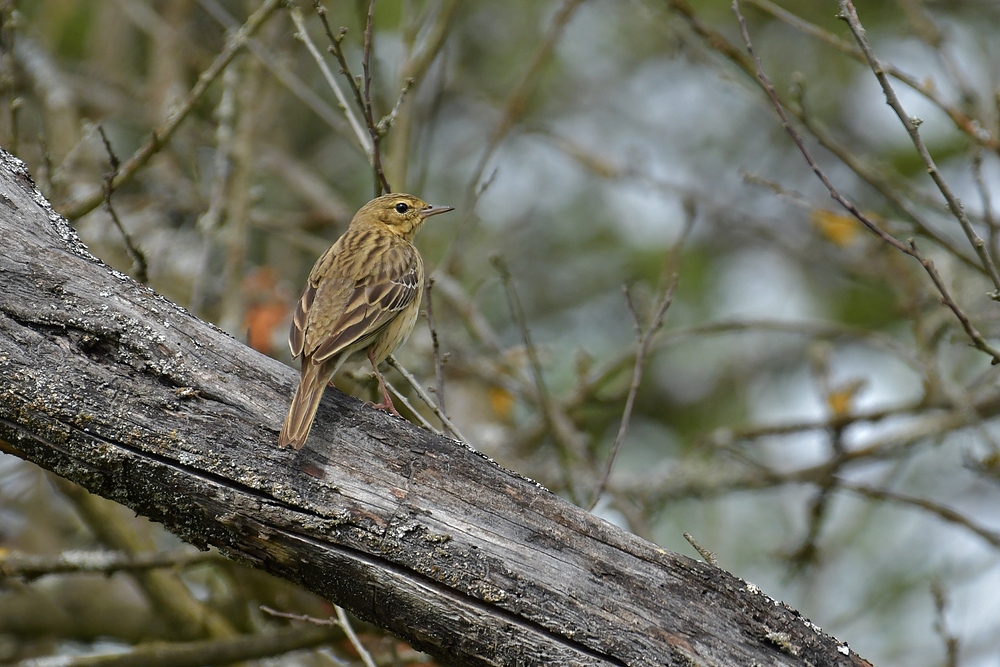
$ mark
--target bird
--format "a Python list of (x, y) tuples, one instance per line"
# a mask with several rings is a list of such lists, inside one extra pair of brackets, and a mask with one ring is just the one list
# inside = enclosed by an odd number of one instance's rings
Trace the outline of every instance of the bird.
[(408, 337), (416, 321), (423, 290), (424, 267), (422, 258), (412, 240), (427, 218), (453, 210), (451, 206), (433, 206), (412, 195), (399, 193), (380, 195), (360, 208), (341, 237), (317, 260), (310, 273), (294, 314), (288, 340), (293, 359), (302, 357), (300, 381), (278, 438), (278, 446), (300, 449), (308, 438), (320, 400), (328, 383), (343, 363), (355, 353), (365, 352), (377, 376), (383, 401), (373, 406), (399, 415), (392, 403), (378, 365)]

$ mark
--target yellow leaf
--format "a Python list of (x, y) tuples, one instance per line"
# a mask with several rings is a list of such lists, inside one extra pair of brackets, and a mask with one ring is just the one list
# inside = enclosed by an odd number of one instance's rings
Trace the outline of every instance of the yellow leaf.
[(847, 414), (849, 410), (853, 395), (847, 392), (833, 392), (827, 396), (828, 405), (835, 416), (841, 417)]
[(826, 398), (829, 407), (834, 416), (838, 418), (847, 416), (851, 411), (851, 407), (854, 399), (861, 389), (865, 387), (867, 383), (864, 379), (850, 382), (829, 392)]
[(509, 418), (512, 412), (514, 404), (514, 398), (512, 394), (506, 390), (500, 387), (492, 386), (489, 390), (489, 403), (494, 412), (503, 419)]
[(821, 234), (829, 241), (841, 247), (846, 247), (852, 244), (857, 237), (860, 230), (860, 224), (853, 217), (823, 209), (813, 209), (810, 215), (811, 220)]

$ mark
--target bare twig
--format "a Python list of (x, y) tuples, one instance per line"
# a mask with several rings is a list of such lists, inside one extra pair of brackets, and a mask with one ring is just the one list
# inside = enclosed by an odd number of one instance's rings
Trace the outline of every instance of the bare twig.
[[(325, 7), (317, 0), (314, 4), (330, 43), (329, 50), (336, 58), (352, 92), (366, 124), (367, 134), (363, 142), (369, 156), (374, 175), (374, 192), (375, 196), (392, 191), (384, 173), (379, 143), (382, 136), (392, 124), (401, 102), (409, 87), (409, 82), (405, 81), (396, 108), (376, 125), (371, 100), (371, 68), (370, 63), (372, 44), (372, 26), (375, 0), (370, 1), (367, 16), (364, 37), (362, 64), (364, 77), (361, 86), (351, 72), (342, 48), (341, 43), (346, 33), (346, 28), (341, 28), (337, 35), (334, 35), (328, 22)], [(357, 134), (364, 132), (351, 114), (353, 126)], [(346, 113), (347, 103), (338, 90), (338, 98)]]
[[(346, 127), (334, 108), (313, 91), (307, 84), (286, 66), (280, 58), (270, 51), (257, 38), (252, 38), (247, 41), (247, 48), (272, 74), (284, 86), (296, 97), (337, 133), (346, 133)], [(198, 0), (201, 7), (223, 26), (230, 30), (238, 28), (239, 24), (217, 0)]]
[(111, 551), (65, 551), (55, 556), (43, 556), (14, 552), (0, 554), (0, 577), (21, 577), (29, 580), (52, 574), (97, 573), (108, 575), (120, 571), (128, 571), (163, 568), (182, 568), (211, 561), (223, 559), (217, 552), (202, 552), (191, 550), (183, 550), (171, 552), (161, 552), (131, 553)]
[[(818, 122), (810, 118), (800, 110), (796, 116), (815, 137), (823, 147), (828, 149), (861, 178), (869, 184), (910, 219), (918, 231), (946, 249), (957, 258), (979, 271), (985, 270), (975, 258), (960, 250), (950, 239), (933, 228), (895, 189), (904, 188), (908, 197), (919, 198), (919, 194), (903, 184), (893, 184), (875, 168), (851, 152)], [(715, 30), (698, 16), (685, 0), (668, 0), (668, 4), (683, 18), (697, 35), (702, 38), (708, 47), (720, 53), (750, 76), (770, 96), (775, 95), (773, 88), (769, 92), (764, 83), (757, 75), (753, 60), (748, 57), (721, 33)]]
[(945, 521), (965, 528), (977, 535), (994, 547), (1000, 548), (1000, 532), (989, 529), (976, 523), (969, 518), (956, 511), (926, 499), (897, 492), (846, 482), (842, 478), (839, 482), (839, 487), (870, 499), (879, 500), (885, 500), (918, 508), (932, 514)]
[(469, 213), (459, 224), (455, 235), (441, 266), (448, 267), (461, 250), (464, 240), (472, 230), (476, 219), (473, 215), (477, 202), (488, 187), (488, 183), (480, 183), (492, 157), (504, 139), (526, 113), (529, 99), (536, 87), (542, 71), (551, 56), (558, 41), (582, 0), (564, 0), (553, 17), (545, 34), (534, 53), (528, 68), (516, 86), (512, 89), (505, 102), (502, 114), (466, 186), (464, 209)]
[(557, 409), (548, 391), (544, 378), (542, 366), (535, 346), (532, 340), (526, 317), (511, 275), (504, 259), (497, 254), (489, 259), (499, 273), (513, 318), (520, 331), (531, 370), (540, 411), (545, 430), (551, 435), (560, 459), (560, 469), (563, 476), (563, 483), (572, 498), (576, 501), (576, 493), (572, 470), (578, 447), (574, 444), (566, 418)]
[(500, 121), (495, 127), (488, 144), (482, 155), (470, 181), (470, 185), (477, 184), (482, 175), (489, 160), (501, 142), (525, 114), (529, 98), (534, 91), (545, 63), (550, 58), (555, 46), (582, 0), (563, 0), (534, 54), (527, 70), (519, 82), (506, 99)]
[(228, 665), (237, 662), (255, 660), (319, 646), (336, 641), (342, 637), (340, 627), (335, 629), (316, 627), (310, 625), (279, 630), (274, 632), (235, 636), (219, 639), (165, 644), (154, 642), (140, 645), (126, 652), (95, 655), (62, 656), (22, 661), (18, 667), (127, 667), (200, 667), (204, 665)]
[(946, 662), (944, 667), (958, 667), (959, 645), (959, 638), (949, 630), (946, 617), (948, 602), (946, 594), (942, 585), (939, 581), (933, 581), (931, 585), (931, 592), (934, 600), (935, 610), (935, 627), (945, 646)]
[(437, 402), (443, 414), (447, 414), (445, 395), (445, 388), (443, 372), (443, 364), (445, 360), (441, 353), (438, 334), (435, 324), (433, 306), (432, 291), (434, 284), (434, 278), (428, 275), (426, 279), (426, 283), (424, 299), (426, 316), (431, 337), (436, 382), (435, 391)]
[(278, 611), (261, 604), (260, 609), (269, 615), (290, 620), (296, 620), (318, 626), (339, 627), (346, 635), (366, 667), (377, 667), (371, 655), (360, 641), (342, 607), (334, 605), (337, 615), (337, 619), (329, 618), (323, 619), (310, 616)]
[(304, 614), (300, 614), (278, 611), (266, 605), (260, 605), (259, 609), (270, 616), (291, 620), (305, 622), (317, 626), (334, 627), (340, 624), (332, 618), (320, 618)]
[(644, 333), (628, 289), (624, 288), (625, 299), (633, 319), (637, 340), (635, 360), (632, 378), (618, 431), (602, 473), (595, 490), (588, 509), (593, 510), (605, 489), (618, 454), (628, 431), (635, 401), (645, 368), (645, 362), (650, 350), (653, 339), (661, 327), (667, 311), (672, 302), (674, 290), (679, 276), (675, 273), (672, 277), (668, 287), (663, 295), (647, 329)]
[(991, 346), (974, 326), (959, 305), (955, 302), (932, 261), (923, 256), (912, 239), (904, 243), (879, 227), (873, 222), (835, 188), (813, 158), (789, 120), (770, 80), (765, 73), (751, 42), (744, 18), (739, 10), (738, 0), (734, 0), (732, 7), (739, 23), (742, 36), (756, 68), (756, 75), (762, 84), (781, 120), (783, 126), (792, 138), (812, 170), (828, 190), (832, 198), (848, 211), (870, 231), (884, 242), (918, 261), (931, 279), (941, 296), (943, 304), (948, 307), (959, 321), (976, 348), (991, 356), (993, 365), (1000, 363), (1000, 351)]
[[(423, 187), (411, 187), (407, 176), (411, 161), (421, 166), (421, 174), (426, 175), (426, 160), (413, 161), (415, 120), (412, 101), (413, 94), (420, 85), (432, 64), (437, 61), (439, 53), (443, 50), (457, 11), (461, 5), (460, 0), (442, 0), (424, 34), (421, 46), (410, 54), (403, 66), (400, 79), (404, 82), (413, 80), (408, 97), (399, 96), (400, 103), (390, 115), (396, 114), (392, 122), (394, 130), (390, 153), (386, 154), (387, 170), (397, 182), (397, 187), (421, 192)], [(422, 117), (421, 136), (428, 145), (438, 124), (433, 122), (442, 108), (445, 79), (444, 67), (440, 67), (427, 116)], [(413, 37), (407, 39), (408, 45), (416, 38), (419, 31), (415, 26)]]
[[(344, 94), (319, 51), (309, 36), (301, 12), (297, 7), (292, 7), (290, 14), (297, 31), (296, 36), (306, 45), (307, 49), (316, 62), (327, 83), (333, 91), (343, 112), (349, 123), (359, 143), (370, 161), (372, 156), (372, 146), (369, 138), (361, 123), (351, 109)], [(321, 15), (325, 21), (325, 12)]]
[[(110, 190), (114, 191), (133, 178), (138, 171), (169, 142), (182, 121), (190, 114), (210, 86), (245, 45), (247, 41), (281, 4), (283, 0), (265, 0), (262, 4), (228, 40), (223, 50), (206, 70), (202, 72), (194, 86), (179, 105), (170, 112), (162, 124), (153, 131), (152, 135), (123, 165), (110, 185)], [(69, 221), (77, 219), (95, 209), (104, 198), (104, 191), (98, 190), (67, 205), (61, 212)]]
[(381, 136), (386, 135), (393, 125), (411, 87), (415, 81), (411, 76), (404, 80), (397, 100), (391, 111), (376, 123), (377, 132)]
[(787, 556), (793, 569), (798, 571), (816, 562), (819, 550), (818, 543), (821, 532), (826, 519), (837, 481), (835, 476), (831, 474), (818, 483), (818, 489), (809, 504), (808, 513), (809, 526), (802, 544)]
[(209, 287), (213, 284), (211, 272), (212, 262), (216, 254), (216, 231), (225, 217), (232, 168), (234, 141), (234, 127), (236, 112), (236, 96), (242, 80), (236, 67), (227, 69), (223, 76), (223, 91), (216, 111), (217, 125), (215, 134), (216, 142), (213, 163), (213, 171), (209, 194), (209, 207), (198, 219), (197, 226), (204, 239), (198, 270), (192, 282), (189, 309), (198, 316), (206, 316), (206, 305), (219, 295)]
[[(933, 84), (921, 80), (900, 70), (892, 64), (884, 63), (883, 66), (886, 73), (917, 92), (947, 114), (957, 128), (982, 146), (992, 150), (1000, 150), (1000, 141), (985, 128), (978, 120), (971, 117), (958, 107), (948, 103)], [(864, 54), (855, 46), (819, 26), (813, 24), (767, 0), (746, 0), (747, 3), (756, 7), (801, 32), (840, 51), (858, 62), (866, 62)]]
[(105, 208), (121, 235), (128, 255), (132, 259), (136, 280), (144, 284), (148, 283), (149, 279), (148, 272), (148, 262), (144, 252), (134, 242), (131, 236), (124, 227), (112, 204), (111, 197), (113, 190), (113, 182), (120, 170), (120, 160), (113, 150), (102, 126), (97, 127), (109, 158), (111, 169), (106, 175), (103, 184), (104, 200)]
[(844, 429), (854, 423), (877, 422), (891, 417), (923, 411), (935, 407), (920, 401), (916, 401), (872, 411), (847, 413), (842, 415), (833, 415), (827, 419), (790, 421), (782, 423), (760, 425), (737, 429), (719, 429), (710, 436), (710, 440), (717, 446), (728, 446), (739, 441), (749, 441), (771, 436), (789, 435), (812, 431), (828, 431), (836, 428)]
[(632, 376), (619, 429), (596, 487), (588, 509), (593, 511), (606, 487), (616, 459), (627, 434), (635, 401), (644, 371), (646, 360), (652, 349), (653, 342), (662, 325), (666, 313), (671, 304), (678, 279), (676, 268), (680, 262), (681, 250), (695, 223), (697, 211), (692, 199), (686, 199), (684, 205), (686, 217), (683, 231), (667, 255), (661, 278), (661, 287), (662, 295), (645, 334), (642, 330), (639, 318), (627, 287), (623, 288), (627, 306), (632, 316), (637, 340)]
[(689, 532), (684, 532), (683, 536), (688, 543), (697, 551), (704, 561), (714, 566), (718, 567), (718, 560), (716, 554), (700, 545)]
[[(314, 7), (321, 21), (330, 44), (328, 49), (336, 58), (340, 67), (340, 72), (345, 78), (359, 110), (363, 115), (365, 107), (362, 91), (358, 80), (352, 73), (342, 47), (342, 42), (348, 30), (342, 26), (335, 36), (327, 19), (327, 13), (325, 7), (319, 1), (315, 0)], [(360, 133), (368, 147), (369, 157), (371, 153), (370, 137), (358, 121), (355, 131)], [(347, 106), (346, 100), (337, 96), (343, 106)]]
[(412, 374), (407, 371), (395, 358), (393, 355), (389, 355), (386, 360), (389, 365), (398, 371), (416, 392), (421, 399), (427, 404), (442, 423), (442, 425), (449, 429), (455, 437), (467, 445), (472, 446), (470, 442), (457, 428), (454, 424), (440, 409), (435, 401), (424, 389)]
[(542, 367), (537, 350), (532, 340), (526, 317), (510, 272), (505, 260), (500, 255), (494, 255), (490, 259), (500, 276), (503, 284), (512, 316), (519, 329), (532, 372), (535, 385), (544, 418), (549, 421), (548, 426), (551, 430), (554, 425), (551, 417), (552, 411), (552, 402), (545, 381)]
[(986, 247), (986, 243), (978, 235), (965, 212), (962, 204), (943, 177), (931, 155), (918, 130), (921, 120), (908, 115), (902, 106), (886, 74), (885, 68), (876, 56), (867, 39), (866, 32), (859, 19), (855, 8), (851, 0), (839, 0), (841, 12), (838, 16), (847, 22), (867, 61), (880, 84), (885, 95), (887, 103), (893, 110), (907, 131), (930, 176), (946, 200), (949, 208), (958, 221), (981, 261), (995, 288), (993, 298), (1000, 301), (1000, 275)]
[(383, 171), (379, 146), (380, 135), (374, 119), (371, 98), (371, 71), (370, 60), (373, 40), (372, 35), (373, 19), (375, 0), (370, 0), (365, 27), (362, 65), (363, 69), (363, 109), (372, 143), (372, 163), (374, 174), (374, 193), (376, 197), (383, 193), (388, 193), (392, 191)]
[(987, 251), (995, 258), (1000, 254), (1000, 228), (993, 216), (992, 203), (992, 198), (983, 176), (982, 169), (982, 151), (977, 149), (973, 151), (972, 170), (977, 189), (980, 195), (983, 208), (983, 218), (989, 230), (989, 234)]
[(370, 653), (358, 638), (343, 608), (338, 605), (335, 606), (339, 624), (347, 635), (349, 640), (359, 655), (363, 663), (368, 667), (376, 667), (375, 663)]
[(398, 398), (402, 405), (413, 414), (423, 427), (432, 432), (441, 435), (442, 431), (435, 427), (418, 411), (412, 405), (404, 394), (387, 380), (384, 380), (386, 386), (395, 398)]
[(236, 68), (227, 68), (223, 78), (223, 91), (216, 112), (217, 126), (215, 135), (216, 141), (213, 164), (213, 174), (210, 188), (209, 207), (199, 219), (197, 225), (203, 232), (210, 232), (215, 230), (221, 222), (225, 206), (225, 196), (231, 168), (231, 153), (233, 149), (233, 140), (236, 111), (236, 95), (241, 82)]

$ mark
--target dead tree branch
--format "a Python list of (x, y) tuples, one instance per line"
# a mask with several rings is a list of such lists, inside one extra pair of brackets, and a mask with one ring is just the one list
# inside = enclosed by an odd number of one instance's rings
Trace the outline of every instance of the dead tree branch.
[(737, 664), (862, 666), (868, 663), (791, 610), (728, 572), (666, 551), (588, 513), (457, 443), (386, 415), (331, 389), (323, 399), (310, 442), (303, 451), (279, 450), (274, 444), (298, 373), (258, 353), (94, 258), (35, 188), (22, 163), (0, 151), (0, 420), (0, 449), (36, 463), (159, 522), (198, 547), (216, 546), (224, 555), (298, 583), (453, 665), (556, 664), (592, 665)]

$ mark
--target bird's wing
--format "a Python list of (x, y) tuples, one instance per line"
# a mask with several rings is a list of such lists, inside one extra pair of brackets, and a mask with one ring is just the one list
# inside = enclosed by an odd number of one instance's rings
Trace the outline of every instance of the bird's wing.
[(305, 328), (314, 336), (303, 331), (303, 348), (314, 364), (323, 363), (350, 348), (357, 350), (366, 347), (402, 310), (416, 299), (420, 292), (420, 257), (412, 247), (403, 247), (386, 253), (371, 273), (356, 280), (351, 290), (339, 289), (331, 283), (331, 303), (327, 303), (326, 294), (319, 294), (318, 298), (324, 302), (322, 310), (330, 309), (322, 315), (309, 314), (318, 291), (322, 292), (327, 285), (321, 285), (310, 295), (308, 285), (299, 305), (307, 314)]
[(310, 280), (307, 284), (299, 301), (293, 318), (288, 341), (293, 359), (301, 355), (303, 351), (305, 342), (305, 329), (308, 319), (309, 313), (316, 295), (317, 285)]

